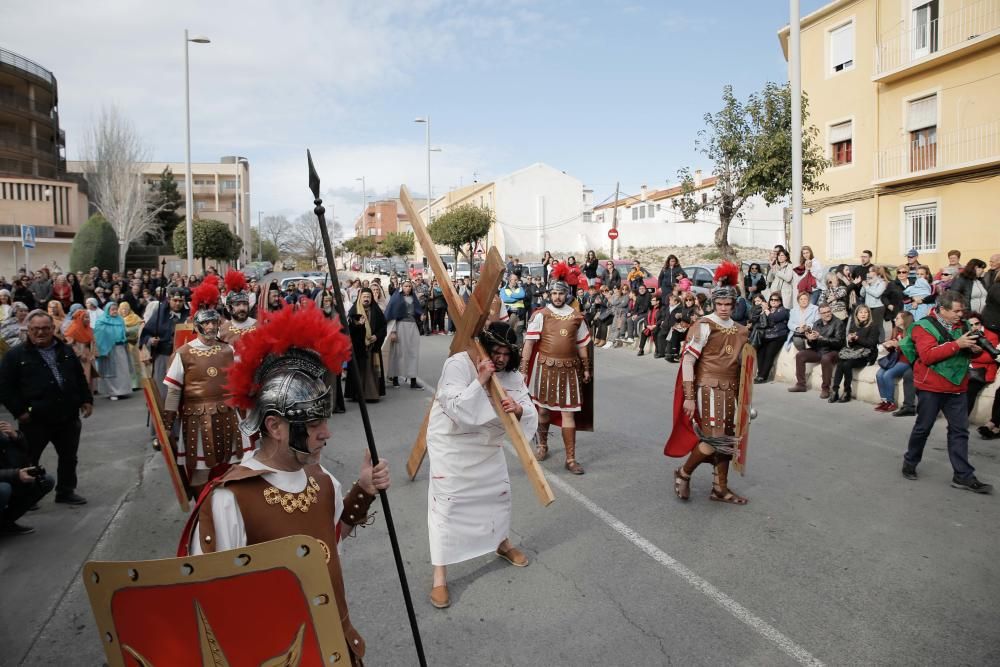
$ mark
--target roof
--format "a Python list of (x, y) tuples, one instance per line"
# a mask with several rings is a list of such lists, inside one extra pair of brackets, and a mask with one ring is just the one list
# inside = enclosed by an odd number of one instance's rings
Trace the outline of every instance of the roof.
[[(833, 0), (833, 1), (809, 14), (800, 18), (800, 30), (803, 30), (823, 19), (852, 4), (854, 4), (860, 0)], [(788, 44), (790, 29), (790, 25), (785, 25), (778, 32), (778, 37), (786, 62), (788, 58)]]
[[(618, 199), (618, 206), (630, 207), (635, 204), (639, 204), (654, 201), (660, 201), (674, 197), (682, 193), (683, 189), (683, 185), (679, 185), (647, 193), (645, 200), (638, 195), (627, 195)], [(694, 188), (695, 191), (713, 187), (717, 181), (717, 176), (709, 176), (702, 179), (701, 185)], [(594, 207), (594, 211), (614, 208), (616, 203), (612, 201)]]

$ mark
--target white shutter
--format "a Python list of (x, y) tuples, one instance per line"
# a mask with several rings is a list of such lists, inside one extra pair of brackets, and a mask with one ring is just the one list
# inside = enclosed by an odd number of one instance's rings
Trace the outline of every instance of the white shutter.
[(846, 122), (831, 126), (829, 130), (829, 143), (834, 144), (852, 139), (852, 124), (851, 120)]
[(830, 216), (829, 222), (828, 259), (834, 259), (852, 257), (854, 253), (853, 215), (849, 214)]
[(831, 58), (830, 63), (832, 69), (837, 70), (842, 69), (841, 66), (853, 61), (854, 41), (854, 34), (853, 23), (850, 23), (830, 32), (830, 54)]
[(937, 102), (936, 95), (930, 95), (930, 96), (911, 101), (908, 106), (907, 119), (907, 131), (911, 132), (929, 127), (933, 127), (937, 125)]

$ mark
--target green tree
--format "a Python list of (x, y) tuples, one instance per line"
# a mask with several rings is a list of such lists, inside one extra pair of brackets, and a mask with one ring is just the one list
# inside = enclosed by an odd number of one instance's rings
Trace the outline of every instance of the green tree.
[(259, 233), (256, 228), (251, 228), (251, 256), (255, 257), (259, 260), (269, 261), (273, 264), (277, 264), (280, 258), (280, 252), (273, 242), (267, 239), (261, 242)]
[(387, 257), (400, 256), (408, 256), (413, 253), (415, 245), (415, 238), (413, 232), (389, 232), (379, 246), (383, 255)]
[[(201, 259), (203, 272), (206, 264), (206, 259), (225, 260), (235, 259), (242, 248), (242, 240), (230, 231), (229, 226), (223, 222), (211, 219), (194, 220), (193, 227), (193, 245), (194, 257)], [(173, 236), (173, 245), (175, 253), (182, 259), (187, 259), (186, 242), (186, 229), (178, 226)]]
[(465, 254), (471, 265), (473, 249), (476, 242), (485, 237), (495, 222), (495, 214), (492, 209), (467, 204), (455, 208), (438, 217), (428, 227), (428, 231), (434, 243), (450, 248), (456, 255), (455, 269), (457, 270), (457, 261), (460, 254)]
[[(717, 212), (720, 225), (715, 234), (715, 242), (722, 258), (732, 259), (736, 256), (728, 240), (728, 231), (732, 221), (742, 219), (742, 208), (751, 197), (760, 195), (769, 205), (786, 201), (791, 192), (791, 96), (789, 86), (768, 82), (762, 91), (750, 95), (745, 103), (736, 98), (730, 85), (723, 89), (723, 108), (715, 114), (707, 113), (704, 117), (706, 128), (699, 132), (695, 148), (714, 163), (713, 173), (717, 180), (706, 201), (702, 202), (689, 169), (685, 168), (678, 172), (682, 190), (681, 195), (673, 204), (686, 219), (693, 220), (702, 212)], [(819, 129), (807, 125), (808, 101), (803, 94), (802, 105), (803, 133), (803, 191), (808, 192), (829, 189), (820, 180), (823, 171), (829, 164), (818, 141)]]
[(356, 236), (343, 241), (342, 246), (344, 250), (358, 257), (369, 257), (375, 254), (377, 247), (375, 240), (371, 237)]
[(82, 225), (73, 240), (70, 257), (70, 271), (86, 271), (95, 266), (101, 269), (107, 269), (116, 270), (118, 266), (119, 252), (119, 242), (112, 226), (101, 214), (94, 214)]
[(183, 219), (176, 211), (182, 204), (182, 197), (178, 190), (178, 186), (171, 169), (168, 165), (163, 171), (158, 182), (151, 186), (150, 201), (149, 206), (150, 210), (155, 212), (159, 228), (159, 235), (152, 232), (146, 234), (145, 243), (161, 242), (168, 244), (172, 244), (173, 232)]

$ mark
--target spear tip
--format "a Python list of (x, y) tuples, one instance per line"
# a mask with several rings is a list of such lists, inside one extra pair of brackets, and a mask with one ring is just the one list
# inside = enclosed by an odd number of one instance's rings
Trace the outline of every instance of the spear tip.
[(320, 196), (320, 178), (317, 172), (311, 156), (311, 152), (307, 148), (307, 155), (309, 174), (309, 187), (313, 194), (314, 198), (318, 200)]

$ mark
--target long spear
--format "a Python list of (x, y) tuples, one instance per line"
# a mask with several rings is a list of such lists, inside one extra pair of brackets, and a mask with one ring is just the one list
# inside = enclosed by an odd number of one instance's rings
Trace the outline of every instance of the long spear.
[[(309, 187), (314, 196), (314, 212), (318, 220), (326, 257), (329, 275), (332, 281), (335, 305), (343, 327), (348, 331), (348, 321), (336, 267), (322, 200), (320, 196), (320, 179), (311, 157), (311, 152), (307, 149), (307, 156), (309, 171)], [(426, 667), (426, 661), (397, 536), (395, 530), (386, 490), (380, 490), (379, 493), (409, 621), (420, 666)], [(358, 402), (373, 467), (377, 465), (379, 461), (372, 428), (365, 401), (361, 395)], [(347, 369), (349, 379), (361, 393), (362, 384), (355, 360), (359, 358), (357, 349), (355, 349)]]

